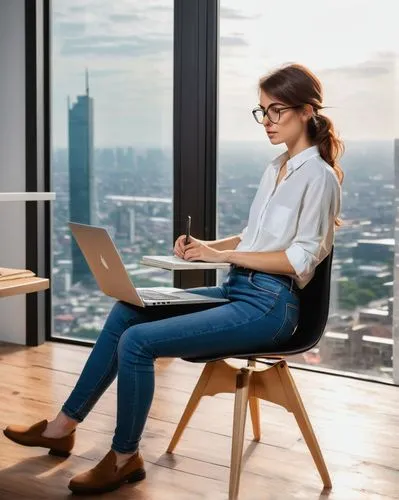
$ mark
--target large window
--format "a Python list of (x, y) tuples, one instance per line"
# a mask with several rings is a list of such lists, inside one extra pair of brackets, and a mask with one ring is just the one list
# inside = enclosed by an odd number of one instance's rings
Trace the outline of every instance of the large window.
[(396, 31), (395, 2), (379, 2), (351, 0), (344, 3), (329, 1), (321, 3), (315, 0), (273, 2), (221, 0), (220, 67), (218, 225), (218, 237), (237, 234), (245, 227), (251, 202), (266, 164), (285, 148), (270, 146), (262, 128), (256, 124), (249, 111), (258, 103), (257, 84), (259, 77), (284, 63), (297, 62), (304, 64), (317, 74), (325, 87), (324, 105), (332, 107), (325, 111), (334, 121), (347, 147), (341, 164), (346, 176), (343, 187), (343, 212), (344, 226), (337, 231), (332, 280), (330, 316), (324, 337), (315, 349), (296, 358), (297, 362), (319, 367), (356, 372), (379, 378), (391, 379), (393, 342), (392, 329), (393, 306), (394, 226), (395, 209), (393, 140), (395, 136), (394, 121), (397, 81), (395, 74), (398, 52)]
[(95, 0), (84, 2), (77, 0), (52, 0), (52, 169), (53, 189), (58, 193), (53, 212), (53, 330), (55, 335), (85, 339), (95, 339), (113, 302), (97, 288), (82, 255), (74, 243), (67, 224), (69, 220), (106, 227), (112, 235), (135, 286), (171, 286), (172, 273), (139, 265), (141, 257), (146, 254), (165, 254), (172, 248), (172, 154), (173, 0), (166, 0), (151, 4), (137, 0), (106, 2)]

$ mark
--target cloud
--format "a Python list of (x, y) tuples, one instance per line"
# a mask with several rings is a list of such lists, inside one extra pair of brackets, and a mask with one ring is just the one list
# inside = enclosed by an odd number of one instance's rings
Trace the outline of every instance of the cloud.
[(70, 6), (69, 9), (70, 12), (78, 13), (83, 12), (87, 10), (87, 5), (78, 5), (74, 6)]
[(54, 23), (54, 33), (56, 36), (71, 37), (75, 37), (84, 35), (86, 28), (86, 24), (82, 22), (64, 21), (59, 21)]
[(361, 65), (351, 67), (345, 67), (330, 69), (321, 72), (326, 75), (331, 74), (336, 76), (338, 72), (342, 76), (357, 78), (372, 78), (384, 75), (390, 74), (393, 70), (387, 67), (377, 66), (369, 65), (371, 66)]
[(225, 46), (226, 47), (238, 47), (247, 46), (248, 44), (246, 40), (244, 38), (242, 34), (230, 34), (232, 35), (227, 35), (221, 36), (220, 41), (221, 45)]
[(395, 59), (397, 55), (393, 53), (376, 53), (360, 63), (322, 70), (316, 73), (320, 76), (324, 90), (324, 105), (332, 107), (326, 110), (326, 114), (332, 118), (344, 139), (351, 138), (360, 138), (386, 139), (394, 136), (395, 114), (392, 104), (395, 98)]
[(148, 5), (143, 8), (147, 11), (151, 11), (149, 10), (160, 12), (167, 12), (169, 13), (174, 10), (172, 6), (160, 5)]
[(116, 13), (114, 14), (110, 14), (109, 17), (110, 21), (114, 22), (115, 23), (129, 23), (135, 21), (141, 21), (145, 18), (144, 17), (138, 14), (133, 14), (135, 13), (129, 14)]
[(393, 53), (379, 53), (375, 58), (361, 62), (352, 66), (344, 66), (336, 68), (331, 68), (320, 71), (319, 73), (328, 76), (332, 75), (336, 77), (338, 75), (343, 77), (364, 79), (375, 78), (391, 75), (393, 73), (395, 66), (395, 60), (398, 56)]
[(56, 11), (53, 11), (52, 15), (53, 19), (53, 21), (56, 21), (67, 18), (67, 15), (64, 13)]
[(346, 73), (350, 75), (353, 74), (353, 76), (362, 78), (366, 78), (390, 74), (392, 70), (390, 68), (384, 67), (372, 66), (368, 66), (370, 67), (365, 67), (363, 68), (359, 67), (355, 68), (351, 71), (347, 69)]
[(228, 7), (221, 7), (220, 10), (220, 17), (224, 19), (229, 19), (240, 20), (247, 19), (247, 20), (256, 18), (257, 16), (253, 15), (249, 16), (250, 15), (245, 14), (241, 11)]
[(90, 69), (89, 67), (89, 77), (98, 78), (114, 77), (115, 76), (125, 74), (129, 74), (130, 72), (129, 70), (117, 69), (112, 68), (96, 69)]
[(101, 45), (123, 43), (127, 43), (136, 41), (138, 39), (142, 40), (143, 39), (135, 35), (98, 35), (94, 34), (75, 38), (75, 39), (69, 41), (71, 46), (80, 45), (78, 46), (87, 45), (87, 46), (94, 45)]
[(144, 38), (134, 35), (126, 36), (91, 35), (91, 36), (67, 39), (61, 47), (61, 54), (65, 56), (74, 56), (81, 55), (85, 57), (92, 56), (97, 56), (104, 57), (108, 56), (121, 57), (135, 57), (155, 55), (158, 56), (166, 52), (171, 52), (173, 48), (173, 41), (171, 36), (147, 36)]

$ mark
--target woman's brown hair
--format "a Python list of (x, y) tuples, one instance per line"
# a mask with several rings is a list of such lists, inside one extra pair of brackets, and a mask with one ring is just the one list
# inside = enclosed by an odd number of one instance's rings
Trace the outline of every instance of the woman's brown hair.
[[(298, 106), (308, 104), (313, 107), (314, 114), (308, 122), (308, 134), (310, 139), (319, 149), (320, 155), (333, 169), (341, 185), (343, 181), (344, 174), (337, 161), (342, 155), (344, 151), (344, 145), (335, 130), (332, 122), (327, 116), (319, 114), (319, 110), (323, 109), (322, 101), (323, 99), (323, 94), (321, 82), (309, 69), (302, 65), (298, 64), (290, 64), (274, 71), (260, 79), (259, 88), (270, 96), (285, 104), (292, 106)], [(342, 225), (341, 219), (336, 219), (336, 225)]]

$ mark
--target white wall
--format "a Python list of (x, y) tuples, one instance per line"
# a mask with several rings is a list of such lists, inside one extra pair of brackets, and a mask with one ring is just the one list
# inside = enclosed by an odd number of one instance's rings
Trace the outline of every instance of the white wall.
[[(0, 192), (15, 191), (25, 191), (25, 35), (24, 0), (0, 0)], [(0, 267), (25, 267), (25, 202), (0, 202)], [(25, 295), (0, 299), (0, 340), (25, 344), (25, 324), (26, 318)]]

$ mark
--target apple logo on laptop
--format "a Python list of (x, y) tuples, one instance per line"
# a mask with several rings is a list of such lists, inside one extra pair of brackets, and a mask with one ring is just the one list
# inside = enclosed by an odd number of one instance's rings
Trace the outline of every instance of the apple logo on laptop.
[(100, 253), (100, 259), (101, 263), (103, 266), (104, 267), (108, 270), (109, 270), (109, 267), (106, 261)]

